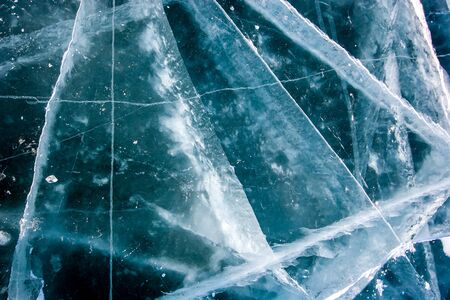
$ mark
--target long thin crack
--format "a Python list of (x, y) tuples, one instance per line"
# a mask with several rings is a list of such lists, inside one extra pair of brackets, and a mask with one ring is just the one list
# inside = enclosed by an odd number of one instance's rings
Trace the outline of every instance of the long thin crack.
[[(179, 101), (161, 101), (163, 102), (145, 104), (139, 105), (135, 105), (139, 107), (131, 111), (120, 116), (114, 118), (114, 121), (117, 121), (141, 111), (141, 109), (154, 106), (177, 103)], [(102, 127), (112, 124), (108, 121), (94, 126), (86, 130), (81, 131), (74, 134), (66, 138), (57, 141), (57, 143), (63, 143), (71, 140), (78, 137)], [(19, 157), (36, 153), (35, 151), (29, 151), (21, 153), (15, 155), (7, 156), (9, 157), (0, 158), (0, 162), (7, 161)], [(133, 105), (136, 103), (127, 103)], [(108, 101), (105, 103), (109, 103), (112, 101)], [(117, 101), (114, 102), (117, 104)]]
[(28, 151), (21, 153), (5, 157), (0, 159), (0, 162), (8, 161), (9, 160), (19, 157), (35, 153), (34, 151)]
[[(147, 102), (140, 102), (126, 101), (114, 100), (114, 104), (122, 104), (126, 105), (135, 106), (148, 107), (174, 103), (177, 101), (164, 101), (145, 103)], [(110, 104), (113, 102), (110, 100), (79, 100), (59, 99), (55, 99), (54, 102), (60, 103), (83, 104)], [(0, 98), (16, 99), (33, 100), (32, 102), (26, 102), (29, 104), (45, 104), (49, 101), (45, 100), (40, 100), (33, 96), (21, 96), (20, 98), (16, 98), (8, 96), (0, 96)]]
[[(323, 76), (328, 73), (333, 73), (336, 69), (330, 68), (310, 75), (288, 79), (278, 80), (264, 84), (253, 86), (244, 86), (231, 88), (223, 88), (207, 91), (194, 97), (182, 98), (179, 100), (189, 100), (191, 99), (229, 91), (229, 92), (247, 90), (256, 90), (262, 88), (274, 86), (278, 85), (280, 82), (284, 84), (293, 83), (319, 76)], [(34, 100), (29, 104), (41, 103), (46, 104), (50, 97), (29, 95), (0, 95), (0, 99), (30, 100)], [(149, 103), (141, 100), (131, 101), (127, 101), (115, 100), (115, 104), (122, 104), (138, 106), (150, 106), (162, 104), (169, 104), (174, 102), (172, 101), (164, 101)], [(55, 102), (79, 104), (106, 104), (111, 102), (111, 100), (82, 100), (60, 99), (54, 99)], [(386, 56), (386, 57), (362, 59), (358, 60), (362, 62), (385, 61), (390, 57)], [(395, 55), (394, 58), (415, 59), (415, 57), (404, 56), (400, 55)], [(438, 57), (443, 57), (448, 55), (438, 55)]]
[[(177, 101), (164, 101), (149, 103), (143, 102), (142, 100), (136, 101), (126, 101), (114, 100), (115, 104), (122, 104), (138, 106), (142, 106), (144, 107), (157, 105), (174, 103), (180, 101), (189, 100), (218, 93), (225, 92), (230, 92), (246, 90), (255, 90), (267, 87), (279, 85), (279, 83), (292, 83), (308, 79), (313, 77), (322, 76), (327, 73), (334, 72), (334, 69), (329, 69), (306, 76), (276, 81), (260, 85), (252, 86), (245, 86), (230, 88), (224, 88), (207, 91), (201, 94), (191, 97), (181, 98)], [(48, 99), (48, 97), (38, 96), (26, 96), (4, 95), (0, 95), (0, 99), (33, 100), (32, 104), (33, 103), (47, 103), (48, 101), (43, 99)], [(81, 104), (106, 104), (111, 103), (111, 100), (82, 100), (60, 99), (55, 99), (54, 102)]]
[(110, 233), (109, 244), (109, 299), (112, 300), (113, 298), (113, 267), (114, 245), (114, 231), (113, 223), (114, 197), (114, 170), (115, 142), (115, 97), (114, 90), (115, 56), (115, 0), (112, 0), (112, 6), (111, 27), (112, 31), (111, 36), (112, 40), (111, 47), (111, 83), (110, 87), (111, 91), (111, 150), (110, 157), (111, 155), (110, 166), (110, 188), (109, 195), (110, 193), (109, 202), (110, 207), (109, 212), (109, 229)]
[[(336, 71), (332, 68), (330, 68), (310, 75), (288, 79), (274, 81), (265, 84), (253, 86), (245, 86), (230, 88), (223, 88), (207, 91), (194, 97), (182, 98), (179, 100), (186, 100), (228, 91), (256, 90), (262, 88), (274, 86), (278, 85), (280, 82), (284, 84), (293, 83), (319, 76), (323, 76), (328, 73), (333, 73)], [(46, 104), (50, 97), (29, 95), (0, 95), (0, 99), (10, 100), (8, 99), (17, 100), (33, 100), (33, 102), (27, 102), (30, 104), (41, 103)], [(140, 106), (151, 106), (161, 104), (166, 104), (173, 103), (173, 101), (163, 101), (151, 103), (148, 103), (142, 100), (128, 101), (115, 100), (115, 104), (122, 104)], [(55, 102), (79, 104), (87, 104), (91, 103), (96, 104), (106, 104), (111, 102), (111, 100), (82, 100), (60, 99), (54, 99)], [(388, 60), (389, 56), (370, 59), (358, 59), (363, 62), (380, 61)], [(414, 57), (410, 57), (398, 55), (395, 55), (394, 58), (415, 59)]]

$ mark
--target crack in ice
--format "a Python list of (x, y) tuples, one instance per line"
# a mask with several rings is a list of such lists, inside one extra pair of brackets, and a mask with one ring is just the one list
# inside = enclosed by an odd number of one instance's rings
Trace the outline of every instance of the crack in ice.
[(112, 0), (111, 30), (111, 82), (110, 86), (111, 104), (111, 149), (110, 157), (111, 155), (110, 166), (110, 175), (109, 206), (110, 206), (109, 213), (109, 229), (110, 233), (109, 244), (109, 299), (112, 300), (113, 298), (113, 267), (114, 245), (114, 232), (113, 221), (114, 199), (114, 170), (115, 142), (115, 96), (114, 92), (115, 54), (115, 10), (116, 12), (115, 0)]

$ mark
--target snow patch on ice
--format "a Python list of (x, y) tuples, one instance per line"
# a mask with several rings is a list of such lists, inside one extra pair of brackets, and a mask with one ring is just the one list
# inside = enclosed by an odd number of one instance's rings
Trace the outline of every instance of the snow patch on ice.
[(1, 230), (0, 231), (0, 246), (4, 246), (8, 244), (11, 240), (11, 236), (8, 232)]
[(444, 237), (446, 238), (442, 238), (441, 241), (443, 246), (443, 250), (446, 256), (450, 257), (450, 237)]
[(377, 175), (380, 175), (380, 171), (378, 165), (378, 158), (376, 154), (376, 153), (371, 152), (370, 154), (369, 152), (369, 157), (368, 166), (372, 169), (374, 170)]
[(383, 295), (385, 285), (384, 285), (382, 280), (378, 279), (377, 278), (375, 287), (380, 297), (381, 296)]

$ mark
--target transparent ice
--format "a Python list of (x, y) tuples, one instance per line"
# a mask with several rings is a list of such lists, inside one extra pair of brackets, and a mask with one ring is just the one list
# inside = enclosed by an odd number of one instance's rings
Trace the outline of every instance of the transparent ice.
[[(246, 299), (447, 299), (450, 295), (450, 139), (449, 52), (450, 5), (447, 1), (345, 0), (86, 0), (29, 2), (19, 0), (2, 4), (0, 42), (0, 101), (3, 112), (3, 144), (15, 151), (0, 153), (0, 180), (14, 187), (26, 186), (27, 195), (13, 194), (7, 185), (0, 209), (1, 297), (12, 299)], [(19, 181), (7, 172), (28, 173)]]

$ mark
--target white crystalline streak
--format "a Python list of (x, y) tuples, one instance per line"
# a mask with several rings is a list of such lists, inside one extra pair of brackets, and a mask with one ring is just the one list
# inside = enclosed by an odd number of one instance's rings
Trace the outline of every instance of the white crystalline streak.
[[(220, 226), (220, 236), (216, 235), (214, 230), (203, 223), (204, 218), (201, 211), (193, 212), (191, 223), (194, 231), (206, 236), (214, 242), (228, 246), (247, 258), (246, 254), (255, 255), (267, 255), (271, 252), (262, 234), (259, 230), (255, 231), (259, 226), (253, 213), (243, 194), (240, 198), (231, 199), (227, 199), (224, 188), (228, 189), (237, 187), (227, 186), (234, 181), (228, 181), (227, 178), (221, 178), (206, 157), (198, 157), (198, 153), (202, 153), (204, 146), (203, 139), (193, 127), (190, 120), (187, 107), (185, 103), (179, 102), (171, 117), (162, 119), (162, 125), (166, 127), (173, 139), (179, 146), (170, 151), (181, 152), (186, 155), (189, 159), (194, 171), (200, 179), (198, 183), (198, 189), (207, 191), (207, 195), (202, 196), (202, 200), (211, 208)], [(224, 240), (217, 240), (220, 238)]]
[(372, 278), (376, 273), (378, 269), (379, 268), (371, 268), (359, 276), (357, 280), (353, 283), (338, 291), (326, 297), (327, 298), (324, 299), (329, 300), (343, 299), (350, 298), (345, 296), (348, 292), (354, 285), (356, 283), (365, 278)]
[(41, 286), (42, 286), (39, 293), (37, 298), (35, 299), (38, 300), (45, 300), (45, 297), (43, 289), (44, 285), (44, 281), (42, 281)]
[(427, 242), (422, 244), (424, 249), (424, 253), (426, 264), (427, 271), (429, 275), (429, 282), (427, 282), (425, 287), (427, 290), (427, 286), (436, 296), (436, 298), (441, 299), (442, 297), (440, 293), (438, 280), (437, 276), (436, 267), (435, 261), (432, 249), (430, 243), (427, 243)]
[[(421, 32), (421, 36), (425, 41), (424, 45), (427, 49), (427, 59), (426, 63), (431, 65), (433, 69), (437, 74), (438, 79), (436, 83), (437, 85), (436, 91), (441, 94), (440, 99), (442, 107), (444, 108), (442, 112), (446, 117), (447, 126), (450, 121), (448, 116), (450, 109), (450, 94), (445, 79), (443, 70), (440, 64), (433, 46), (432, 43), (431, 34), (428, 28), (422, 4), (419, 0), (409, 0), (412, 6), (416, 16), (419, 21), (419, 29)], [(435, 76), (432, 76), (433, 80), (435, 79)]]

